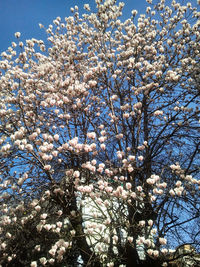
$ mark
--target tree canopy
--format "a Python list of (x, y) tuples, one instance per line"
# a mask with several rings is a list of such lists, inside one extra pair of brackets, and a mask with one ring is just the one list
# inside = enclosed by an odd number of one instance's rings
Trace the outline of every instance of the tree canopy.
[[(199, 109), (200, 23), (199, 0), (195, 6), (190, 3), (182, 4), (173, 0), (166, 4), (164, 0), (156, 1), (147, 0), (146, 14), (138, 14), (133, 9), (129, 19), (121, 20), (124, 3), (113, 0), (96, 0), (96, 10), (90, 10), (88, 3), (84, 6), (86, 14), (80, 14), (77, 6), (71, 9), (72, 14), (63, 21), (58, 16), (46, 30), (48, 36), (46, 41), (31, 39), (23, 43), (20, 39), (20, 32), (15, 33), (17, 41), (5, 52), (1, 53), (0, 70), (0, 207), (0, 265), (5, 266), (109, 266), (168, 266), (177, 258), (184, 257), (184, 253), (177, 255), (173, 249), (188, 242), (198, 252), (200, 241), (200, 223), (199, 136), (200, 124)], [(193, 249), (189, 254), (194, 255)]]

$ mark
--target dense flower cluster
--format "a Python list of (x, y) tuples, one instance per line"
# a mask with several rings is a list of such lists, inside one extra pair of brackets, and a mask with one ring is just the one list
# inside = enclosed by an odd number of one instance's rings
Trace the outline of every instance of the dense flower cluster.
[(155, 4), (151, 0), (147, 0), (146, 14), (137, 15), (137, 11), (133, 10), (130, 18), (124, 21), (120, 20), (124, 3), (111, 0), (96, 0), (97, 12), (91, 12), (88, 4), (83, 5), (86, 13), (81, 15), (77, 6), (71, 9), (72, 16), (66, 17), (64, 23), (58, 16), (46, 30), (48, 37), (48, 44), (34, 38), (23, 43), (20, 39), (20, 32), (14, 33), (17, 39), (7, 51), (1, 54), (0, 69), (0, 214), (0, 265), (5, 266), (60, 266), (67, 263), (72, 267), (84, 263), (84, 266), (147, 266), (157, 266), (147, 264), (166, 264), (173, 259), (173, 247), (186, 242), (193, 243), (198, 250), (199, 241), (199, 197), (200, 181), (198, 176), (199, 142), (199, 97), (200, 11), (190, 3), (183, 5), (173, 0), (169, 6), (162, 0)]

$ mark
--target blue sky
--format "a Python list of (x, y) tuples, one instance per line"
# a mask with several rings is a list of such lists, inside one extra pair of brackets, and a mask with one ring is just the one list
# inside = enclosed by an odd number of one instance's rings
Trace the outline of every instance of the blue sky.
[[(21, 32), (21, 40), (23, 41), (27, 39), (35, 38), (45, 40), (45, 32), (39, 28), (38, 24), (41, 23), (46, 27), (58, 16), (64, 19), (64, 17), (71, 15), (70, 7), (77, 5), (81, 8), (86, 3), (90, 4), (91, 7), (95, 7), (95, 0), (0, 0), (0, 53), (6, 50), (10, 46), (12, 41), (15, 41), (14, 33), (18, 31)], [(125, 4), (124, 13), (126, 17), (130, 16), (132, 9), (136, 9), (139, 11), (144, 11), (147, 5), (145, 0), (120, 0), (126, 3)]]

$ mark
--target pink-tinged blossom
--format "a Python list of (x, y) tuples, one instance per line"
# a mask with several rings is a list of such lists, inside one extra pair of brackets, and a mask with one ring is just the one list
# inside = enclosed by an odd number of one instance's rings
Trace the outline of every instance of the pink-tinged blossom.
[(126, 183), (126, 187), (129, 191), (132, 187), (131, 183)]
[(45, 224), (43, 227), (44, 229), (48, 231), (52, 229), (52, 226), (49, 224)]
[(49, 214), (44, 213), (40, 215), (41, 220), (42, 219), (46, 219), (48, 215)]
[(70, 232), (72, 236), (75, 236), (76, 232), (75, 230), (71, 230)]
[(37, 231), (40, 232), (41, 232), (41, 231), (43, 227), (43, 225), (42, 224), (38, 224), (36, 227)]
[(39, 252), (41, 250), (41, 246), (40, 245), (36, 245), (34, 249)]
[(60, 222), (56, 222), (56, 224), (60, 229), (62, 227), (63, 223), (59, 221)]
[(118, 139), (122, 139), (123, 138), (123, 134), (121, 133), (119, 134), (117, 134), (116, 137)]
[[(106, 131), (104, 130), (102, 130), (101, 133), (102, 136), (105, 136), (106, 135)], [(102, 128), (102, 127), (101, 126), (101, 128)]]
[(138, 103), (134, 104), (133, 108), (134, 106), (134, 109), (141, 109), (142, 105), (142, 103), (140, 102), (136, 102)]
[(128, 167), (128, 172), (130, 173), (134, 171), (134, 168), (131, 166)]
[(144, 189), (140, 186), (137, 186), (137, 190), (140, 192), (144, 191), (142, 190)]
[(9, 240), (12, 236), (11, 233), (7, 232), (6, 235), (6, 236)]
[(182, 190), (178, 188), (178, 189), (175, 188), (174, 190), (178, 197), (179, 196), (180, 197), (182, 195), (183, 191)]
[(183, 184), (182, 183), (181, 181), (177, 181), (176, 184), (177, 187), (179, 187)]
[(131, 196), (134, 200), (136, 197), (137, 196), (135, 192), (131, 192)]
[(0, 244), (1, 249), (4, 250), (5, 250), (5, 249), (7, 246), (8, 245), (4, 242)]
[(15, 35), (16, 38), (20, 38), (21, 34), (20, 32), (16, 32)]
[(148, 220), (148, 225), (152, 227), (153, 225), (153, 220)]
[(104, 142), (105, 138), (102, 136), (97, 139), (102, 143)]
[(159, 243), (162, 245), (166, 245), (167, 241), (165, 238), (161, 238), (160, 236), (159, 241)]
[(118, 98), (118, 96), (116, 95), (112, 95), (111, 99), (113, 100), (117, 100)]
[(132, 10), (131, 12), (133, 16), (136, 16), (138, 12), (137, 10)]
[(58, 155), (58, 151), (55, 150), (51, 152), (54, 157), (57, 157)]
[(148, 249), (147, 252), (151, 257), (153, 254), (153, 249)]
[(164, 248), (162, 248), (161, 251), (163, 254), (167, 254), (168, 253), (168, 249)]
[(19, 187), (20, 186), (24, 183), (24, 178), (19, 178), (17, 184), (18, 182)]
[(47, 154), (43, 154), (42, 157), (43, 160), (46, 161), (50, 158), (49, 157)]
[(150, 185), (152, 185), (156, 183), (155, 179), (149, 178), (145, 181)]
[(105, 190), (107, 193), (111, 193), (113, 190), (114, 189), (110, 186), (107, 186), (106, 188), (105, 186)]
[(101, 144), (100, 146), (102, 150), (105, 150), (106, 149), (106, 145), (105, 144)]
[(107, 263), (107, 267), (114, 267), (114, 262), (109, 262), (111, 263)]
[(146, 141), (144, 141), (143, 144), (147, 147), (148, 146), (148, 142)]
[(48, 260), (44, 257), (43, 257), (39, 259), (41, 264), (44, 265), (46, 265), (47, 261)]
[(134, 161), (135, 160), (135, 156), (133, 155), (129, 155), (128, 158), (130, 161)]
[(51, 165), (45, 165), (44, 168), (45, 171), (49, 171), (51, 169)]
[(69, 145), (73, 147), (75, 147), (77, 145), (78, 141), (78, 137), (76, 137), (70, 140), (69, 141)]
[(138, 156), (138, 160), (141, 161), (143, 161), (144, 157), (142, 156)]
[(91, 162), (92, 165), (96, 165), (97, 162), (94, 158)]
[(123, 116), (123, 118), (128, 119), (130, 115), (129, 113), (124, 113)]
[(173, 189), (169, 189), (171, 190), (169, 192), (171, 196), (175, 196), (175, 193)]
[(152, 241), (150, 239), (146, 239), (145, 238), (144, 243), (147, 247), (151, 247), (152, 245)]
[(59, 135), (57, 134), (54, 135), (54, 140), (57, 141), (59, 140)]
[(156, 196), (151, 196), (150, 198), (152, 203), (153, 202), (156, 200)]
[(116, 244), (118, 241), (118, 236), (116, 235), (113, 236), (113, 240)]
[(51, 193), (49, 192), (51, 191), (47, 190), (45, 192), (45, 196), (49, 197)]
[(117, 151), (117, 157), (120, 159), (122, 159), (123, 155), (123, 152), (121, 151)]
[(145, 221), (143, 220), (141, 221), (139, 221), (139, 226), (144, 227), (145, 225)]
[(41, 209), (41, 206), (37, 205), (36, 207), (35, 205), (35, 209), (38, 213)]
[(94, 143), (93, 142), (90, 146), (91, 151), (94, 151), (96, 148), (96, 144)]
[(157, 116), (163, 115), (163, 111), (158, 110), (154, 112), (154, 115)]
[(89, 132), (88, 134), (87, 132), (87, 137), (93, 139), (97, 138), (96, 137), (96, 133), (94, 132)]
[(100, 167), (96, 170), (100, 173), (104, 172), (103, 171), (103, 168), (101, 167)]
[(57, 248), (52, 248), (49, 250), (49, 254), (52, 254), (50, 255), (55, 256), (57, 251)]
[(79, 178), (80, 176), (80, 172), (79, 171), (75, 171), (73, 175), (75, 178)]
[(38, 265), (37, 266), (37, 261), (32, 261), (30, 267), (37, 267)]
[(159, 251), (158, 250), (154, 250), (153, 253), (154, 257), (156, 257), (156, 259), (159, 255)]
[(111, 222), (112, 221), (108, 218), (104, 221), (105, 225), (109, 225)]
[(136, 242), (138, 244), (136, 245), (141, 245), (145, 243), (145, 239), (142, 235), (142, 237), (139, 237)]
[(35, 140), (38, 135), (37, 132), (32, 133), (29, 137), (29, 140), (33, 141), (34, 140)]
[(143, 145), (139, 146), (136, 148), (141, 151), (145, 149), (145, 146)]
[(105, 164), (104, 163), (100, 163), (99, 166), (100, 168), (104, 168), (105, 166)]

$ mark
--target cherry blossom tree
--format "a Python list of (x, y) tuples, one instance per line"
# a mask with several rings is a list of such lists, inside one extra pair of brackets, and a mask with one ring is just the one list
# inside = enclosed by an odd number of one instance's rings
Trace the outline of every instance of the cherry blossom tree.
[(164, 0), (157, 1), (147, 0), (146, 13), (139, 15), (135, 9), (127, 20), (121, 20), (124, 3), (111, 0), (96, 0), (97, 11), (91, 11), (88, 3), (84, 6), (85, 14), (80, 14), (77, 6), (71, 9), (72, 14), (63, 21), (58, 16), (46, 30), (48, 36), (47, 41), (32, 39), (22, 43), (19, 32), (15, 33), (16, 40), (9, 49), (1, 54), (0, 69), (0, 156), (1, 160), (0, 171), (0, 265), (5, 266), (143, 266), (166, 266), (175, 259), (174, 248), (188, 242), (198, 251), (200, 242), (199, 153), (199, 90), (200, 22), (199, 1), (194, 6), (190, 3), (182, 4), (173, 0), (167, 5)]

